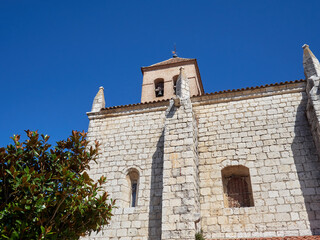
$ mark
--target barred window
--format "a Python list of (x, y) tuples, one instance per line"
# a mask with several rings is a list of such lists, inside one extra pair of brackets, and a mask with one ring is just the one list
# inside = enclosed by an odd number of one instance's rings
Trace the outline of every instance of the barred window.
[(250, 178), (249, 169), (243, 166), (230, 166), (222, 169), (222, 176), (224, 192), (224, 198), (225, 206), (231, 208), (249, 207), (253, 206), (253, 198)]

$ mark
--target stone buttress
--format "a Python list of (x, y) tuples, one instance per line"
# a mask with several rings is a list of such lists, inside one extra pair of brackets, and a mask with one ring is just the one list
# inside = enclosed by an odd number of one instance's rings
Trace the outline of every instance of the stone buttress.
[(170, 105), (166, 112), (165, 128), (164, 135), (164, 151), (162, 213), (162, 240), (177, 239), (194, 239), (200, 219), (198, 167), (197, 138), (197, 124), (194, 115), (190, 98), (189, 83), (183, 67), (181, 67), (179, 76), (177, 82), (177, 96), (170, 100)]
[(309, 47), (306, 43), (303, 47), (303, 64), (305, 76), (307, 80), (307, 85), (306, 89), (308, 97), (307, 109), (306, 113), (311, 127), (311, 131), (314, 139), (318, 154), (320, 154), (320, 88), (319, 90), (320, 84), (320, 65), (318, 60), (309, 48)]

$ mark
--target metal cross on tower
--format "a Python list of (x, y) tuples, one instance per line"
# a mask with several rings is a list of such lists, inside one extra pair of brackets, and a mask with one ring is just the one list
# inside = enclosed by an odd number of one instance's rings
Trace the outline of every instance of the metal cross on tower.
[(174, 51), (172, 51), (173, 55), (173, 58), (179, 57), (177, 55), (176, 47), (176, 44), (174, 44)]

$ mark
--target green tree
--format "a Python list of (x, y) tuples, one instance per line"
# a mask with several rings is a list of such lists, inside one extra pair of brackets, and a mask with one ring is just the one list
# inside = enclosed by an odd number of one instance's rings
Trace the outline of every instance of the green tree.
[(53, 147), (48, 143), (49, 137), (27, 130), (27, 141), (19, 142), (20, 136), (16, 135), (12, 138), (15, 143), (4, 148), (0, 148), (0, 239), (76, 239), (93, 231), (100, 231), (104, 225), (108, 224), (112, 216), (112, 210), (115, 206), (115, 201), (109, 198), (107, 193), (103, 189), (103, 184), (107, 181), (103, 175), (96, 183), (88, 176), (89, 164), (91, 160), (95, 161), (98, 149), (97, 141), (94, 147), (89, 147), (86, 138), (86, 133), (73, 131), (71, 136), (66, 140), (57, 142), (57, 146)]

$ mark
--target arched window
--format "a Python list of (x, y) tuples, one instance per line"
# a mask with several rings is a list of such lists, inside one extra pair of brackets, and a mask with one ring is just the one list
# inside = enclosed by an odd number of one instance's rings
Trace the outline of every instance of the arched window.
[(154, 82), (155, 86), (155, 93), (156, 97), (160, 97), (164, 96), (164, 79), (160, 78), (158, 80), (157, 78)]
[(178, 75), (177, 75), (173, 77), (173, 87), (174, 93), (176, 96), (176, 86), (178, 78)]
[(137, 205), (138, 199), (138, 195), (139, 177), (139, 172), (135, 169), (130, 169), (127, 175), (127, 179), (129, 187), (128, 197), (129, 207), (136, 207)]
[(249, 169), (246, 167), (240, 165), (238, 166), (233, 166), (225, 167), (222, 171), (222, 177), (224, 193), (224, 198), (225, 206), (231, 208), (250, 207), (254, 205), (250, 178)]

